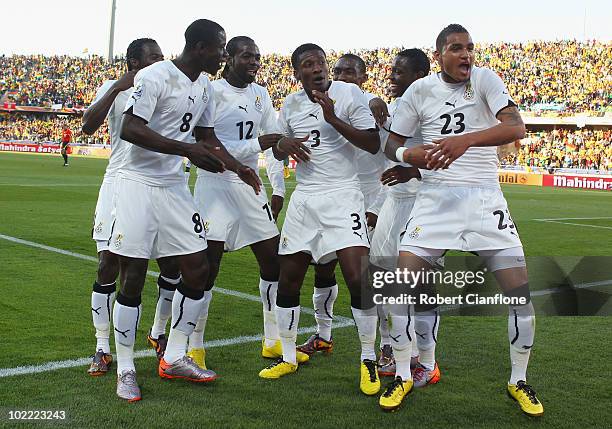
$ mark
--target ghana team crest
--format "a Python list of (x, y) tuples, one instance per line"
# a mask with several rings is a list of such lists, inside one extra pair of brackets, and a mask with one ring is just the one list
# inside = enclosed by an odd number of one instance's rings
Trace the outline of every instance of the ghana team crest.
[(114, 245), (116, 249), (120, 249), (122, 245), (123, 236), (122, 234), (118, 234), (115, 240), (115, 241)]
[(420, 226), (418, 226), (414, 228), (412, 232), (409, 233), (409, 237), (412, 239), (415, 239), (419, 237), (419, 234), (421, 231), (422, 230)]
[(463, 93), (463, 98), (468, 101), (473, 100), (474, 98), (474, 91), (472, 87), (471, 82), (468, 82), (465, 88), (464, 95)]
[(101, 233), (102, 231), (103, 222), (101, 220), (95, 227), (95, 232), (97, 233)]
[(263, 107), (260, 96), (257, 96), (255, 102), (254, 106), (255, 108), (258, 112), (262, 112)]

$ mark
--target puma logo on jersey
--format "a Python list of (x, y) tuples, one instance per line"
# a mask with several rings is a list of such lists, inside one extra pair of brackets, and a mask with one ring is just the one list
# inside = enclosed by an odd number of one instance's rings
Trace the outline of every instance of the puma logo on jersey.
[(362, 234), (358, 233), (355, 231), (353, 231), (354, 234), (358, 236), (362, 239), (362, 237), (363, 239)]
[(317, 115), (313, 113), (309, 113), (308, 117), (309, 116), (310, 117), (314, 117), (317, 121), (318, 119), (318, 115)]
[(188, 96), (188, 98), (191, 102), (192, 100), (192, 103), (195, 103), (195, 98), (193, 98), (190, 96)]
[(238, 108), (245, 111), (245, 113), (249, 114), (248, 113), (247, 108), (247, 105), (243, 106), (245, 107), (238, 105)]
[(454, 103), (447, 102), (449, 101), (445, 102), (445, 105), (452, 106), (454, 109), (456, 104), (456, 103), (456, 99)]
[(415, 330), (415, 334), (422, 338), (423, 340), (427, 339), (424, 337), (426, 337), (426, 333), (421, 334), (419, 333)]
[(127, 337), (126, 333), (130, 331), (130, 329), (123, 331), (118, 330), (115, 326), (114, 330), (122, 335), (123, 335), (123, 337), (127, 338)]
[(100, 314), (99, 311), (102, 307), (101, 306), (95, 309), (92, 306), (91, 310), (97, 314), (99, 315)]
[(401, 334), (395, 337), (389, 334), (389, 336), (393, 341), (398, 342), (399, 342), (398, 340), (401, 336)]

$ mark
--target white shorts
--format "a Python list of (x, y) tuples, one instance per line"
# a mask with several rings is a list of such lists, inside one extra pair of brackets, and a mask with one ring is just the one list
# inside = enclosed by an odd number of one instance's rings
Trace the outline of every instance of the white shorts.
[(366, 211), (373, 205), (377, 198), (382, 188), (381, 182), (375, 182), (371, 183), (360, 184), (361, 190), (364, 196), (364, 206)]
[(517, 229), (511, 218), (506, 201), (500, 188), (491, 187), (435, 186), (423, 184), (419, 192), (414, 206), (401, 238), (400, 251), (409, 251), (404, 248), (413, 247), (467, 251), (498, 250), (522, 246)]
[(395, 270), (397, 267), (397, 259), (399, 254), (400, 236), (401, 232), (404, 231), (416, 198), (415, 196), (402, 198), (397, 198), (388, 194), (379, 213), (377, 223), (371, 240), (370, 261), (375, 266), (389, 270)]
[(279, 250), (279, 255), (285, 255), (303, 252), (310, 254), (314, 262), (320, 264), (326, 263), (336, 258), (336, 251), (350, 247), (361, 246), (369, 248), (369, 240), (367, 233), (363, 195), (359, 189), (342, 189), (319, 194), (306, 193), (296, 190), (291, 196), (281, 234)]
[(108, 240), (111, 234), (111, 230), (113, 222), (113, 216), (112, 218), (115, 177), (105, 178), (104, 179), (100, 188), (95, 210), (92, 237), (96, 242), (97, 252), (109, 250)]
[(205, 226), (207, 240), (225, 242), (225, 251), (231, 251), (278, 236), (279, 232), (273, 218), (271, 208), (264, 189), (257, 195), (250, 186), (244, 183), (231, 182), (209, 175), (198, 175), (195, 187), (194, 196)]
[(114, 222), (109, 241), (109, 250), (114, 253), (132, 258), (154, 259), (171, 256), (192, 254), (207, 249), (204, 227), (192, 196), (186, 184), (179, 184), (166, 187), (151, 186), (129, 179), (118, 177), (116, 181), (114, 200)]

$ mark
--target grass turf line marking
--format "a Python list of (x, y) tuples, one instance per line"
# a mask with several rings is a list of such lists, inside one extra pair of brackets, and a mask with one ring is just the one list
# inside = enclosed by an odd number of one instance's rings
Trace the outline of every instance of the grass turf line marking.
[(608, 219), (612, 219), (612, 217), (569, 217), (567, 218), (543, 218), (533, 219), (531, 220), (540, 221), (552, 221), (571, 220), (595, 220)]
[(602, 229), (608, 229), (612, 230), (612, 227), (606, 226), (595, 225), (587, 224), (573, 223), (569, 222), (565, 222), (554, 220), (543, 220), (533, 219), (535, 220), (547, 223), (551, 223), (567, 225), (573, 226), (588, 227)]
[[(92, 361), (90, 357), (84, 358), (47, 362), (43, 364), (37, 365), (22, 366), (10, 368), (0, 368), (0, 378), (14, 376), (36, 374), (63, 369), (86, 366)], [(204, 345), (206, 349), (250, 343), (257, 343), (261, 342), (262, 335), (254, 335), (250, 336), (240, 336), (231, 338), (206, 341)], [(156, 353), (151, 349), (136, 351), (134, 355), (135, 358), (154, 357)], [(345, 321), (334, 322), (333, 328), (336, 329), (352, 326), (354, 322), (350, 319), (344, 317)], [(298, 334), (310, 334), (316, 332), (316, 326), (312, 326), (298, 329)]]
[[(80, 259), (92, 262), (98, 262), (97, 258), (91, 256), (69, 251), (62, 249), (6, 235), (0, 233), (0, 238), (11, 242), (45, 250)], [(261, 303), (261, 299), (260, 296), (252, 295), (247, 293), (219, 287), (214, 287), (213, 292), (221, 293), (222, 294), (256, 302)], [(343, 316), (335, 315), (334, 317), (341, 323), (353, 323), (351, 319)], [(314, 315), (314, 310), (303, 306), (301, 310), (304, 314)], [(159, 276), (159, 272), (148, 270), (147, 275), (156, 278)]]

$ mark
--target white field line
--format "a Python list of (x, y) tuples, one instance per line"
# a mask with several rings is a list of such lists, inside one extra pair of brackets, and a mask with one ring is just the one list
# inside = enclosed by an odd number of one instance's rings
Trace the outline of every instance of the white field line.
[(555, 220), (542, 220), (534, 219), (534, 220), (547, 223), (551, 223), (567, 225), (574, 226), (587, 227), (601, 229), (607, 229), (612, 230), (612, 227), (608, 226), (585, 224), (566, 222), (559, 221)]
[[(40, 365), (24, 366), (12, 368), (0, 368), (0, 378), (9, 376), (30, 374), (43, 372), (86, 365), (90, 362), (90, 358), (81, 358), (79, 359), (49, 362)], [(97, 258), (90, 256), (33, 242), (2, 234), (0, 234), (0, 238), (12, 242), (72, 257), (92, 262), (98, 262)], [(243, 336), (206, 342), (205, 347), (210, 348), (219, 347), (261, 341), (261, 335), (256, 335), (252, 336)], [(214, 287), (213, 292), (219, 293), (259, 303), (261, 303), (261, 297), (238, 291), (218, 287)], [(343, 316), (335, 315), (333, 324), (334, 328), (341, 328), (355, 325), (353, 320)], [(155, 355), (152, 350), (142, 350), (135, 353), (135, 357), (146, 357)], [(297, 329), (299, 334), (306, 334), (316, 332), (316, 326)], [(301, 311), (310, 315), (314, 315), (314, 310), (306, 307), (302, 307)], [(160, 273), (153, 271), (147, 271), (148, 275), (156, 278)]]
[(541, 218), (533, 219), (531, 220), (540, 221), (553, 221), (572, 220), (595, 220), (608, 219), (612, 219), (612, 217), (569, 217), (567, 218)]
[[(10, 368), (0, 368), (0, 378), (21, 375), (35, 374), (62, 369), (78, 367), (86, 367), (91, 361), (91, 357), (59, 361), (52, 361), (39, 365), (22, 366)], [(251, 336), (240, 336), (231, 338), (208, 341), (204, 343), (206, 349), (229, 346), (248, 343), (259, 343), (261, 340), (261, 335), (253, 335)], [(134, 355), (135, 358), (152, 357), (156, 355), (153, 349), (145, 349), (144, 350), (136, 351)], [(344, 317), (344, 321), (336, 322), (333, 326), (335, 329), (353, 326), (352, 320)], [(298, 334), (310, 334), (316, 332), (316, 326), (312, 326), (298, 329)]]
[[(36, 248), (45, 250), (64, 255), (92, 262), (98, 262), (98, 258), (91, 256), (82, 254), (34, 242), (2, 234), (0, 234), (0, 238), (8, 241)], [(213, 292), (231, 296), (255, 302), (261, 303), (261, 298), (259, 296), (220, 287), (214, 287)], [(345, 323), (349, 322), (352, 323), (352, 319), (343, 316), (335, 315), (334, 317), (338, 322)], [(301, 310), (304, 314), (314, 315), (314, 310), (303, 306)], [(159, 272), (150, 270), (146, 272), (149, 276), (157, 278), (159, 276)]]

